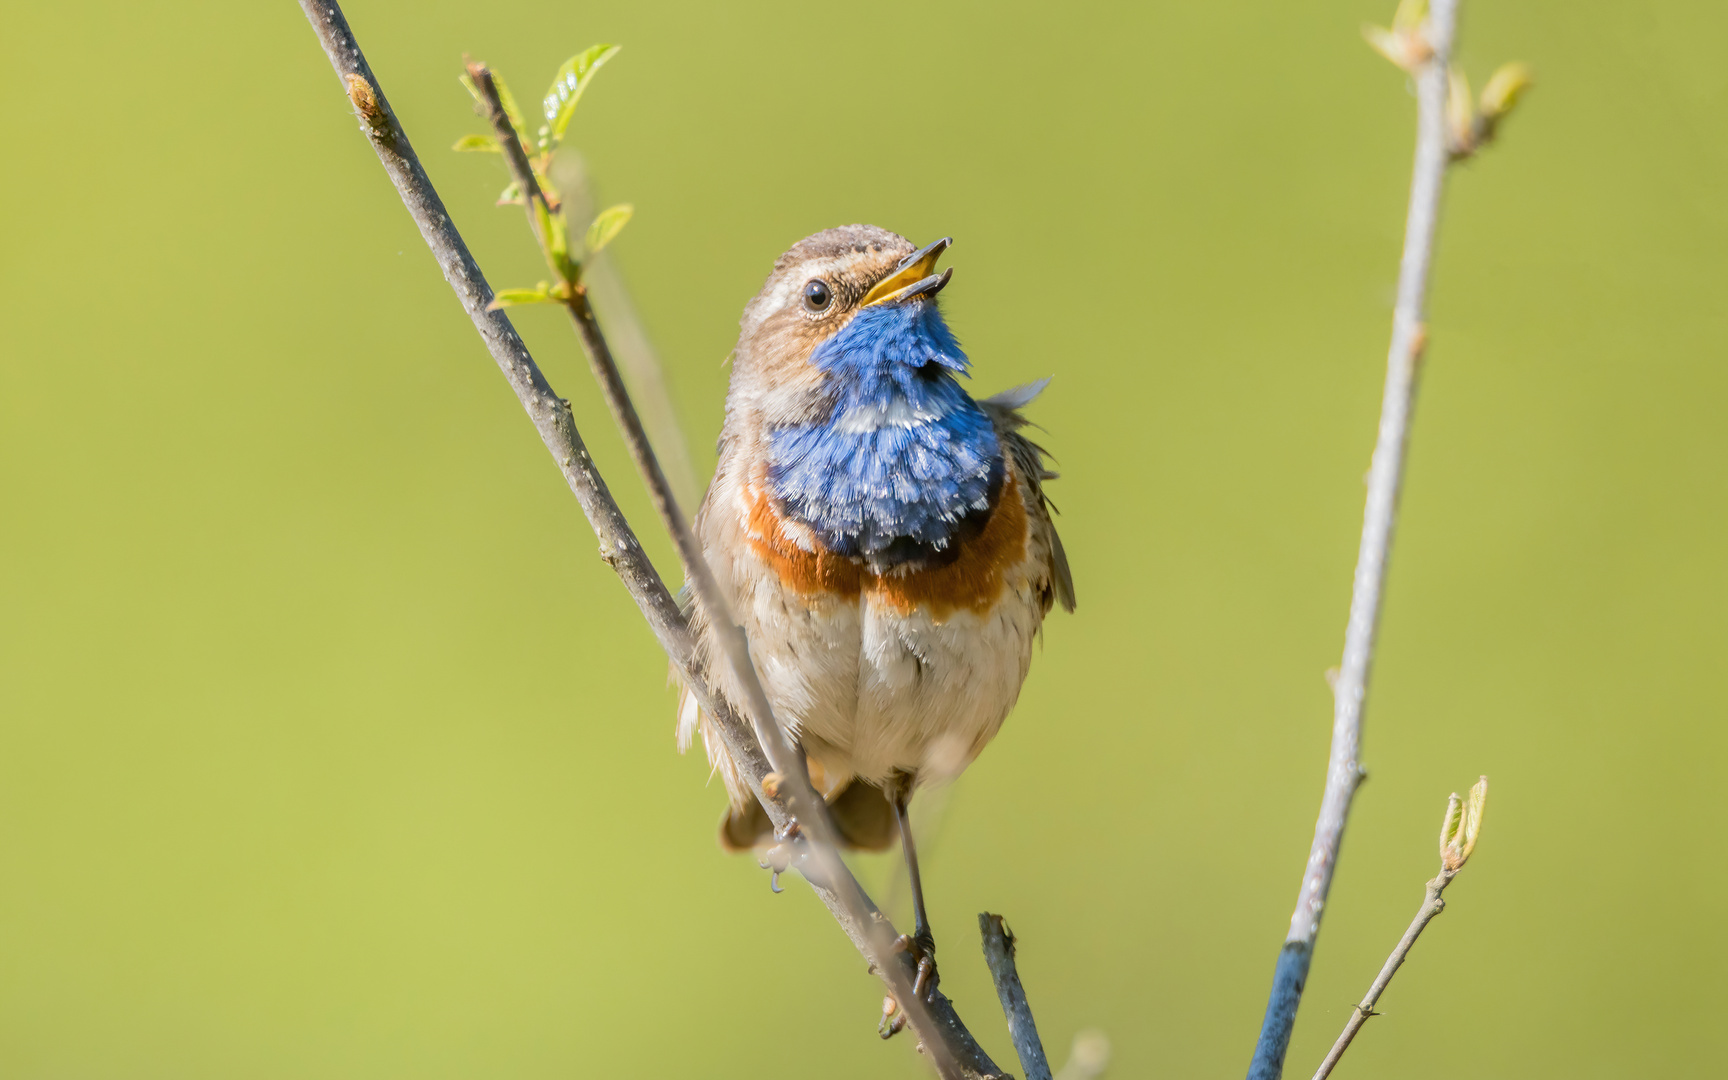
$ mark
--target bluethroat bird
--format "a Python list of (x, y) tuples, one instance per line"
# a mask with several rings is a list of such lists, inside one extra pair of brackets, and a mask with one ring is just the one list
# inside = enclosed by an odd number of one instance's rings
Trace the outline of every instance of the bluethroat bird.
[[(1076, 604), (1070, 571), (1044, 493), (1044, 451), (1020, 433), (1026, 422), (1019, 412), (1048, 380), (975, 401), (960, 385), (970, 366), (936, 301), (953, 272), (934, 269), (949, 239), (918, 248), (896, 233), (857, 224), (813, 234), (780, 257), (762, 290), (745, 308), (735, 351), (716, 472), (694, 522), (700, 544), (749, 637), (755, 663), (777, 717), (802, 751), (841, 835), (855, 849), (882, 850), (899, 834), (916, 914), (911, 939), (926, 986), (934, 987), (934, 950), (906, 807), (915, 787), (956, 777), (996, 734), (1017, 699), (1043, 619), (1056, 602), (1071, 612)], [(684, 750), (698, 730), (731, 798), (720, 839), (732, 851), (772, 842), (770, 822), (692, 696), (683, 695), (677, 734)], [(718, 693), (733, 703), (744, 701), (701, 615), (692, 612), (697, 639)]]

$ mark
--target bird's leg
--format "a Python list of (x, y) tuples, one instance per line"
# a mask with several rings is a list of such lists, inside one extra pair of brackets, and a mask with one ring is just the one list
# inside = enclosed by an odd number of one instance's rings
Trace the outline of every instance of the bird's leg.
[(911, 936), (902, 935), (895, 946), (909, 950), (916, 965), (917, 972), (914, 984), (914, 993), (927, 998), (934, 991), (938, 978), (934, 955), (935, 946), (926, 911), (915, 844), (908, 812), (913, 778), (901, 772), (888, 784), (886, 793), (893, 807), (900, 834), (914, 909), (914, 927)]

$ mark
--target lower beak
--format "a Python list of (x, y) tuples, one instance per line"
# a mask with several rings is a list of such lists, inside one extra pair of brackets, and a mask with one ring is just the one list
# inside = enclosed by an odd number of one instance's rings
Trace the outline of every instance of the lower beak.
[(903, 259), (892, 273), (877, 283), (863, 298), (859, 307), (904, 301), (920, 297), (933, 296), (946, 285), (952, 274), (952, 267), (936, 274), (935, 266), (942, 253), (952, 244), (951, 238), (946, 237), (932, 243)]

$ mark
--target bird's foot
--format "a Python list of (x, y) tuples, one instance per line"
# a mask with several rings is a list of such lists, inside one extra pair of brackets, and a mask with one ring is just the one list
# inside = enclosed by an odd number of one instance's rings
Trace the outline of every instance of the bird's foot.
[(926, 928), (911, 935), (901, 935), (894, 943), (894, 952), (907, 952), (915, 965), (915, 974), (913, 990), (914, 995), (927, 1001), (932, 999), (939, 977), (935, 960), (935, 946), (933, 937)]
[[(939, 976), (934, 957), (935, 948), (933, 938), (927, 930), (910, 935), (901, 935), (893, 942), (892, 951), (908, 953), (914, 965), (915, 973), (912, 993), (915, 998), (928, 1002), (933, 1000)], [(878, 1033), (884, 1041), (901, 1031), (908, 1023), (907, 1011), (892, 995), (884, 998), (882, 1015), (878, 1027)]]
[(878, 1025), (878, 1034), (884, 1040), (891, 1038), (905, 1027), (907, 1022), (906, 1012), (892, 996), (888, 996), (883, 999), (882, 1015)]
[(771, 891), (778, 893), (784, 891), (780, 886), (778, 880), (780, 875), (786, 872), (792, 862), (793, 854), (790, 844), (783, 842), (767, 850), (757, 864), (763, 869), (771, 870)]

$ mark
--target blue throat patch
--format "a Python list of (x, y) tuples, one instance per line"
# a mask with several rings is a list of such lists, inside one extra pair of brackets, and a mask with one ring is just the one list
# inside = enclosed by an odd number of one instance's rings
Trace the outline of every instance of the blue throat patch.
[(770, 486), (783, 514), (811, 528), (831, 552), (865, 559), (878, 570), (914, 562), (942, 562), (954, 558), (958, 541), (982, 528), (1003, 482), (1005, 467), (993, 424), (954, 376), (967, 373), (969, 362), (933, 303), (925, 300), (869, 306), (811, 354), (811, 363), (826, 375), (832, 408), (824, 421), (773, 429), (769, 440)]

